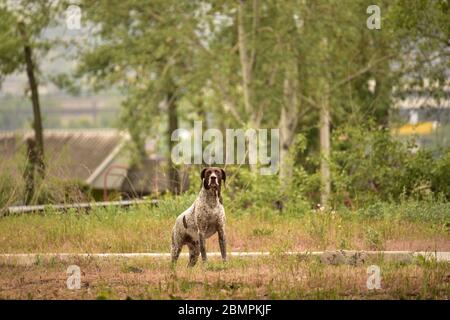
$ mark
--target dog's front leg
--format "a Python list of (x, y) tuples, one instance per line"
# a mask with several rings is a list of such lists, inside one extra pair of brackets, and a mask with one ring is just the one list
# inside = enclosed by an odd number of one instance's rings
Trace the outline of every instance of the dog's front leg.
[(200, 251), (202, 258), (203, 262), (206, 262), (207, 260), (206, 250), (205, 243), (205, 234), (203, 232), (199, 231), (199, 241)]
[(227, 258), (226, 255), (226, 238), (225, 231), (222, 225), (218, 229), (218, 233), (219, 243), (221, 254), (223, 260), (225, 263)]

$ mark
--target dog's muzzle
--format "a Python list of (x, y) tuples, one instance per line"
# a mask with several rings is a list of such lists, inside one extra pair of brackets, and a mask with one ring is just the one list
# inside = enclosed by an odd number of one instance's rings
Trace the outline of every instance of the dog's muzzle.
[(217, 176), (211, 175), (213, 176), (210, 176), (209, 182), (209, 186), (212, 187), (218, 187), (218, 181)]

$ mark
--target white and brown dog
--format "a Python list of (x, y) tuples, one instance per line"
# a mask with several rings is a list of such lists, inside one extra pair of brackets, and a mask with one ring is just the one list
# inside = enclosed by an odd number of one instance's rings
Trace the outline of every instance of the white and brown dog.
[(201, 252), (203, 262), (207, 260), (205, 244), (205, 240), (213, 235), (217, 232), (218, 234), (221, 255), (224, 262), (226, 261), (225, 213), (221, 193), (221, 186), (226, 180), (226, 175), (223, 169), (215, 167), (208, 167), (201, 170), (202, 187), (198, 196), (192, 205), (188, 209), (178, 216), (172, 231), (172, 248), (171, 253), (172, 263), (176, 263), (183, 246), (187, 245), (189, 249), (189, 262), (188, 266), (193, 267), (196, 263)]

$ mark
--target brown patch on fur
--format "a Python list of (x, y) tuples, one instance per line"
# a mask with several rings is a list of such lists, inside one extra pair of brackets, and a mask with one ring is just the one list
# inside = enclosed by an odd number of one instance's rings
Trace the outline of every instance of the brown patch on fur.
[(188, 234), (185, 234), (184, 238), (183, 239), (184, 242), (187, 243), (192, 243), (193, 241), (192, 237)]

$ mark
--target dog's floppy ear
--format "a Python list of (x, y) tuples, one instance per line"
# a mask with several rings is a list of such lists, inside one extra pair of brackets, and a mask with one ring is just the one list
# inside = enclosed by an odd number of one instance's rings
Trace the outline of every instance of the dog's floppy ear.
[(203, 168), (201, 172), (201, 179), (202, 181), (205, 177), (205, 173), (208, 168)]
[(224, 169), (220, 169), (222, 173), (223, 182), (225, 183), (226, 181), (226, 174)]

